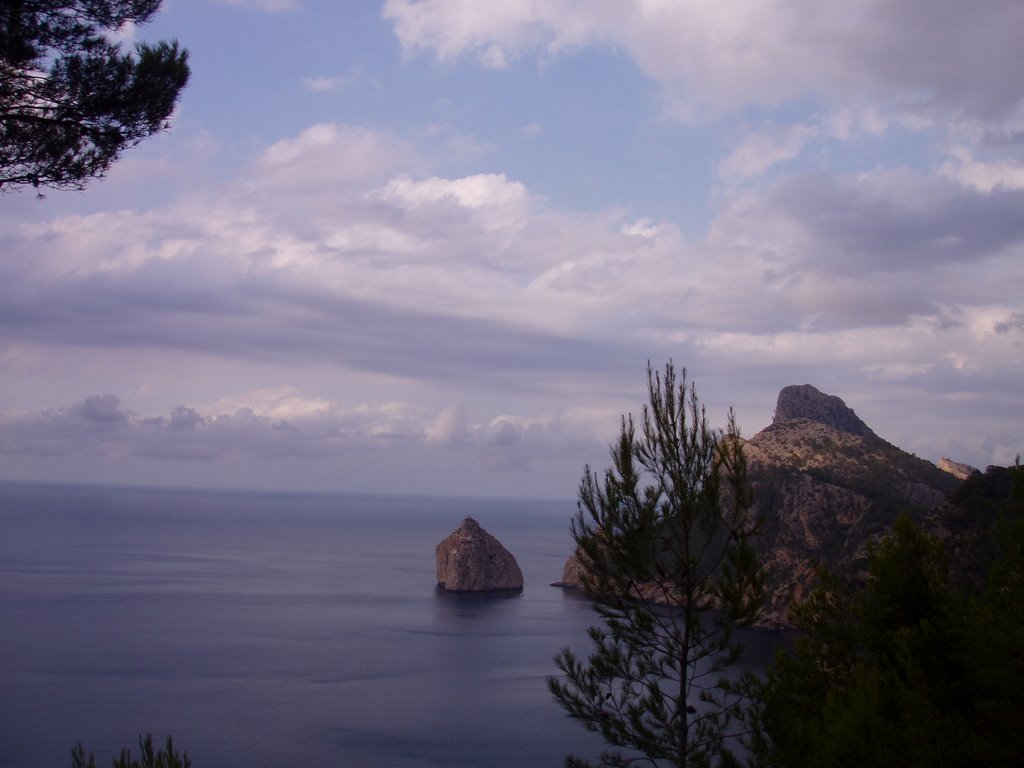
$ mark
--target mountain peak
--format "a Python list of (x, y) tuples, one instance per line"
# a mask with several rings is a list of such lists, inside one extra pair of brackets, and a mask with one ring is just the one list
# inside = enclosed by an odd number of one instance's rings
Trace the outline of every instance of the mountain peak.
[(843, 432), (864, 437), (875, 437), (874, 432), (839, 397), (823, 393), (809, 384), (787, 386), (780, 390), (772, 425), (796, 419), (806, 419), (825, 424)]

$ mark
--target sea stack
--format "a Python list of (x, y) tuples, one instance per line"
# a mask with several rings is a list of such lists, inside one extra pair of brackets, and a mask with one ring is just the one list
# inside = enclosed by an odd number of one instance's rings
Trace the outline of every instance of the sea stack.
[(436, 546), (437, 583), (446, 590), (456, 592), (477, 592), (515, 590), (523, 590), (522, 573), (513, 555), (493, 536), (486, 531), (470, 516), (462, 521), (461, 525), (440, 543)]

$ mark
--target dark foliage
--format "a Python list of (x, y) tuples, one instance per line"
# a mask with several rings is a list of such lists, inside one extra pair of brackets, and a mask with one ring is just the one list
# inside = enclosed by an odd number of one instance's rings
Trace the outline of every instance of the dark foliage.
[(128, 23), (143, 24), (160, 8), (161, 0), (5, 0), (0, 5), (0, 191), (28, 186), (81, 190), (91, 178), (103, 176), (122, 151), (168, 126), (167, 122), (189, 77), (186, 52), (175, 41), (139, 45), (128, 54), (107, 35)]
[(989, 524), (993, 523), (999, 518), (1014, 514), (1018, 506), (1024, 503), (1024, 473), (1021, 469), (1018, 456), (1017, 465), (1010, 467), (989, 466), (984, 473), (976, 472), (963, 481), (959, 487), (950, 494), (950, 502), (963, 512), (963, 517)]
[[(889, 534), (869, 549), (867, 581), (861, 583), (824, 574), (817, 589), (790, 614), (802, 633), (792, 654), (781, 654), (760, 690), (756, 753), (760, 766), (893, 766), (1015, 766), (1024, 752), (1024, 495), (1018, 496), (1022, 474), (1019, 466), (988, 474), (998, 477), (999, 493), (987, 484), (983, 497), (1002, 513), (993, 530), (993, 557), (984, 568), (986, 587), (971, 592), (961, 587), (941, 541), (926, 534), (907, 517), (900, 517)], [(976, 481), (965, 492), (975, 498)]]

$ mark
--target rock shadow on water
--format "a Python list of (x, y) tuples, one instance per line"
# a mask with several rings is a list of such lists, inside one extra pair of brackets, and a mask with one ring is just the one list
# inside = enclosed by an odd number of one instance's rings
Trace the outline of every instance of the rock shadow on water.
[(523, 594), (522, 590), (466, 591), (452, 591), (439, 584), (435, 589), (435, 619), (445, 622), (454, 621), (458, 624), (464, 621), (485, 620), (490, 627), (496, 620), (501, 627), (519, 613), (518, 607), (521, 603)]
[(435, 586), (435, 594), (438, 599), (447, 601), (453, 605), (463, 605), (470, 606), (483, 605), (510, 600), (515, 600), (523, 597), (524, 593), (522, 588), (481, 591), (461, 591), (447, 589), (442, 583)]

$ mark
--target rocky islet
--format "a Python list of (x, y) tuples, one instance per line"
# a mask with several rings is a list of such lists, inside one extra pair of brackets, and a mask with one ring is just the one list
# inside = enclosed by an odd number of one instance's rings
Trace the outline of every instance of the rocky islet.
[(472, 517), (466, 517), (458, 528), (436, 546), (437, 585), (450, 592), (484, 592), (522, 590), (524, 581), (521, 570), (514, 556), (493, 536), (489, 533)]

